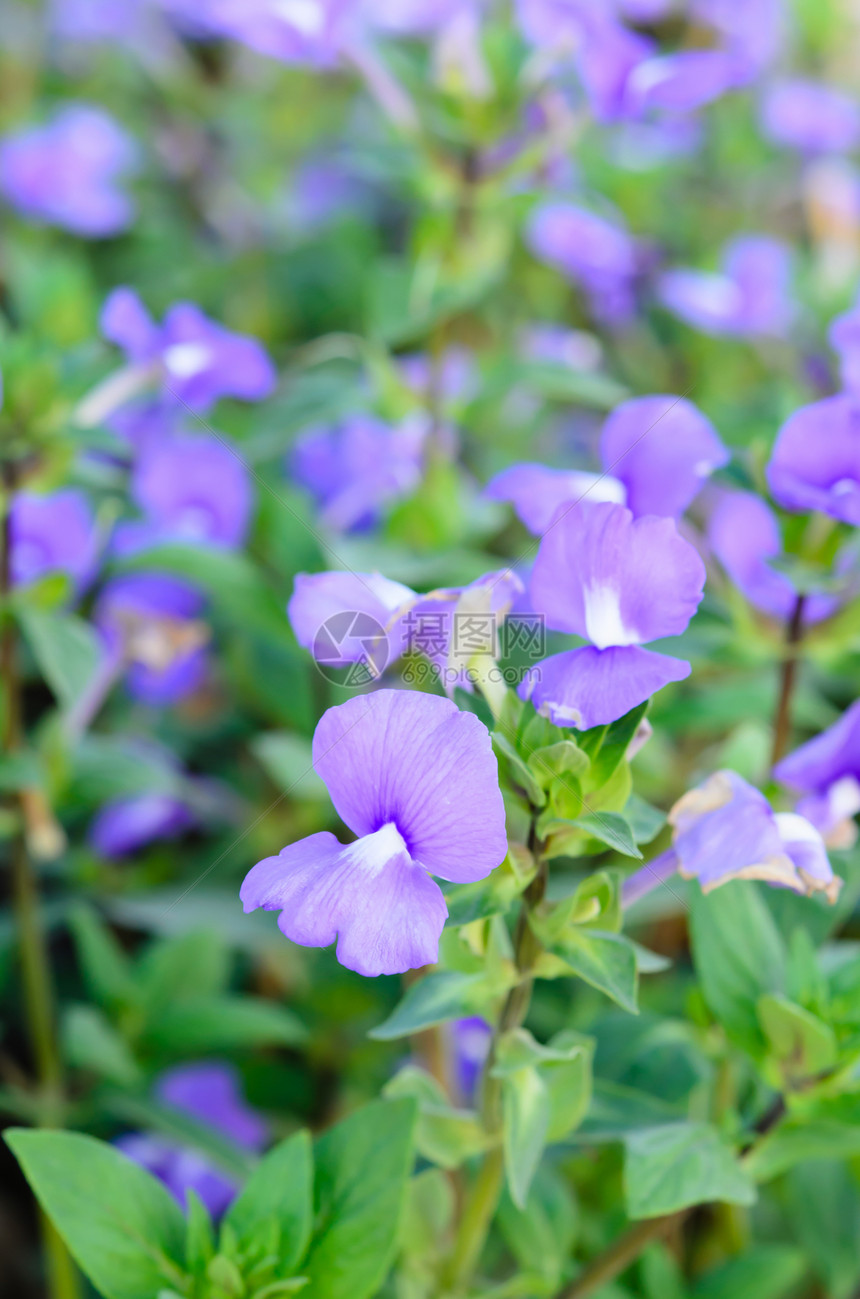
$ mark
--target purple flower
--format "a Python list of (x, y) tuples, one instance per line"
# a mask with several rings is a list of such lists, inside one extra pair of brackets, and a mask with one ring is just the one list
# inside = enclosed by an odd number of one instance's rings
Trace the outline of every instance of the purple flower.
[(16, 585), (28, 584), (52, 572), (66, 572), (79, 590), (86, 585), (95, 572), (98, 547), (98, 535), (92, 509), (86, 497), (74, 488), (67, 488), (48, 494), (20, 493), (13, 501), (10, 523), (12, 547), (11, 559), (12, 579)]
[(704, 893), (734, 880), (755, 879), (807, 895), (822, 892), (830, 903), (835, 901), (843, 881), (834, 876), (821, 835), (808, 820), (796, 813), (775, 813), (763, 795), (735, 772), (723, 769), (679, 799), (667, 818), (673, 829), (673, 847), (632, 875), (623, 884), (623, 903), (627, 907), (676, 872), (686, 879), (698, 879)]
[(50, 18), (52, 34), (61, 40), (85, 43), (108, 43), (126, 44), (143, 35), (143, 22), (150, 5), (149, 0), (124, 0), (123, 4), (117, 5), (114, 0), (53, 0), (50, 6)]
[(520, 688), (520, 697), (531, 698), (536, 708), (556, 724), (584, 730), (616, 720), (670, 682), (685, 679), (691, 670), (686, 662), (642, 648), (647, 642), (683, 633), (703, 596), (704, 565), (693, 547), (678, 535), (673, 519), (648, 516), (637, 519), (621, 505), (582, 502), (560, 516), (541, 541), (530, 582), (532, 607), (544, 613), (547, 627), (581, 636), (592, 644), (555, 655), (541, 662), (537, 681), (526, 677)]
[(665, 306), (685, 321), (707, 333), (736, 335), (744, 337), (760, 335), (780, 336), (785, 334), (794, 314), (794, 307), (789, 294), (790, 252), (786, 245), (765, 236), (745, 236), (732, 241), (724, 251), (722, 270), (716, 274), (685, 268), (671, 269), (660, 278), (657, 291)]
[(791, 79), (774, 83), (765, 94), (761, 109), (761, 125), (765, 136), (773, 142), (809, 154), (852, 151), (860, 139), (860, 108), (855, 100), (830, 86), (802, 79)]
[[(213, 1061), (179, 1066), (162, 1074), (156, 1085), (156, 1095), (161, 1102), (208, 1126), (240, 1148), (255, 1153), (261, 1152), (268, 1138), (268, 1124), (243, 1100), (236, 1071), (226, 1063)], [(166, 1138), (142, 1133), (131, 1133), (119, 1138), (115, 1144), (124, 1153), (156, 1176), (184, 1209), (188, 1192), (195, 1192), (215, 1219), (224, 1213), (238, 1190), (238, 1185), (206, 1156)]]
[(201, 32), (229, 37), (247, 45), (259, 53), (284, 62), (323, 68), (332, 66), (337, 62), (346, 22), (350, 19), (355, 8), (354, 0), (300, 0), (292, 5), (273, 0), (206, 0), (205, 4), (189, 4), (187, 0), (167, 0), (167, 6), (183, 18), (188, 15)]
[(103, 335), (126, 353), (129, 363), (137, 368), (150, 369), (160, 378), (165, 395), (198, 413), (205, 413), (221, 398), (229, 396), (249, 401), (260, 400), (270, 395), (276, 384), (275, 371), (264, 349), (255, 339), (234, 333), (209, 318), (193, 303), (179, 302), (169, 308), (160, 327), (156, 324), (134, 290), (122, 286), (114, 290), (105, 301), (100, 322)]
[(565, 506), (569, 507), (583, 499), (593, 502), (614, 502), (622, 504), (626, 503), (626, 489), (619, 480), (608, 474), (598, 474), (585, 471), (556, 469), (533, 463), (524, 463), (511, 466), (493, 477), (484, 490), (485, 497), (492, 500), (510, 502), (523, 523), (534, 535), (541, 535), (549, 528), (558, 512)]
[[(771, 567), (770, 561), (784, 554), (777, 518), (764, 501), (753, 493), (732, 491), (722, 493), (708, 523), (708, 540), (714, 553), (729, 576), (750, 603), (764, 612), (783, 619), (790, 618), (799, 593), (787, 575)], [(821, 594), (807, 597), (804, 613), (805, 621), (814, 622), (830, 615), (838, 605), (835, 596)]]
[(413, 590), (378, 573), (362, 573), (330, 571), (316, 574), (297, 574), (287, 610), (290, 623), (299, 644), (310, 652), (316, 660), (338, 666), (350, 663), (365, 663), (369, 676), (375, 676), (404, 652), (405, 644), (397, 635), (397, 615), (419, 598)]
[(572, 330), (565, 327), (551, 324), (536, 324), (524, 330), (519, 339), (523, 356), (530, 361), (559, 365), (581, 371), (593, 371), (600, 365), (602, 354), (600, 342), (594, 335), (582, 330)]
[(830, 326), (829, 337), (833, 349), (839, 354), (840, 360), (842, 387), (852, 393), (860, 394), (860, 301), (851, 310), (835, 318)]
[(113, 579), (105, 585), (95, 606), (94, 619), (105, 643), (109, 663), (117, 673), (125, 667), (127, 688), (134, 697), (152, 706), (172, 704), (197, 690), (207, 678), (208, 664), (205, 648), (209, 632), (200, 618), (204, 599), (195, 588), (176, 578), (152, 573), (134, 573)]
[(349, 417), (340, 425), (310, 429), (296, 441), (290, 461), (290, 469), (295, 480), (311, 493), (320, 511), (321, 521), (328, 527), (345, 532), (369, 527), (376, 522), (383, 507), (414, 492), (421, 482), (426, 442), (431, 426), (424, 414), (413, 415), (396, 426), (387, 425), (372, 415), (360, 414)]
[(437, 361), (422, 352), (402, 356), (397, 359), (398, 370), (407, 386), (426, 401), (463, 402), (473, 397), (476, 387), (475, 359), (469, 349), (454, 346), (445, 350)]
[(27, 217), (62, 227), (82, 236), (96, 238), (116, 234), (131, 223), (134, 212), (132, 203), (120, 187), (121, 178), (134, 169), (137, 151), (131, 139), (104, 110), (80, 103), (65, 106), (46, 125), (26, 127), (0, 141), (0, 189), (11, 204)]
[(116, 858), (131, 854), (152, 841), (177, 837), (192, 825), (194, 819), (188, 806), (181, 800), (165, 794), (151, 793), (115, 800), (102, 807), (90, 827), (88, 838), (94, 849), (102, 856)]
[(767, 479), (775, 500), (787, 510), (798, 512), (817, 510), (850, 524), (860, 525), (860, 400), (850, 395), (836, 395), (802, 407), (791, 415), (778, 434), (767, 469)]
[(505, 815), (489, 733), (475, 715), (461, 712), (449, 700), (421, 693), (381, 690), (329, 709), (318, 724), (313, 741), (313, 765), (327, 786), (339, 816), (359, 838), (345, 847), (328, 831), (312, 835), (253, 866), (242, 886), (241, 897), (246, 913), (258, 907), (280, 910), (278, 926), (290, 940), (306, 946), (325, 947), (337, 940), (337, 960), (364, 975), (393, 974), (435, 962), (448, 907), (432, 875), (459, 883), (484, 879), (506, 854)]
[(540, 204), (533, 213), (526, 234), (527, 242), (536, 257), (558, 270), (573, 282), (581, 284), (591, 300), (595, 314), (608, 322), (620, 323), (631, 317), (633, 306), (633, 283), (636, 272), (636, 253), (634, 241), (623, 227), (583, 208), (567, 202), (555, 201)]
[(454, 1073), (459, 1093), (468, 1102), (472, 1102), (486, 1058), (489, 1052), (492, 1036), (492, 1026), (480, 1016), (472, 1016), (453, 1021), (450, 1026), (450, 1035), (452, 1040)]
[(782, 0), (744, 0), (739, 5), (738, 0), (693, 0), (692, 13), (695, 18), (715, 28), (731, 51), (748, 64), (752, 72), (760, 71), (770, 63), (779, 51), (786, 33), (786, 9)]
[(730, 90), (744, 84), (749, 78), (750, 69), (747, 64), (728, 51), (717, 49), (683, 50), (670, 54), (661, 54), (641, 60), (631, 71), (626, 84), (625, 93), (631, 115), (640, 116), (652, 111), (675, 114), (692, 112), (717, 99)]
[(833, 847), (847, 848), (852, 846), (858, 834), (852, 819), (860, 809), (860, 701), (855, 701), (836, 723), (783, 759), (774, 769), (775, 778), (805, 795), (797, 804), (797, 812), (811, 821)]
[(652, 395), (623, 402), (613, 411), (605, 422), (600, 439), (601, 460), (606, 473), (611, 473), (623, 483), (627, 491), (627, 504), (636, 516), (650, 514), (679, 517), (690, 504), (710, 474), (728, 462), (729, 456), (711, 422), (688, 400), (670, 395)]
[(143, 522), (124, 523), (117, 529), (114, 548), (118, 553), (129, 554), (146, 546), (167, 542), (185, 542), (225, 549), (235, 549), (242, 544), (247, 534), (253, 503), (253, 491), (249, 471), (237, 453), (218, 439), (204, 434), (187, 434), (145, 443), (138, 457), (131, 481), (131, 497), (145, 515)]

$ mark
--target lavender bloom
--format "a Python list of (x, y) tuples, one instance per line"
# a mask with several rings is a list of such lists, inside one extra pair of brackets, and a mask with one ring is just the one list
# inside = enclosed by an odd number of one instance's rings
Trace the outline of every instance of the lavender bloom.
[(376, 522), (383, 507), (414, 492), (421, 482), (426, 441), (432, 426), (423, 414), (415, 414), (393, 428), (370, 414), (353, 415), (338, 426), (309, 429), (296, 442), (289, 463), (294, 479), (311, 493), (320, 511), (321, 521), (328, 527), (345, 532), (369, 527)]
[(477, 385), (474, 358), (468, 349), (461, 347), (450, 347), (435, 361), (426, 354), (416, 353), (399, 357), (397, 363), (402, 378), (410, 389), (426, 401), (463, 402), (473, 396)]
[(774, 83), (765, 95), (761, 109), (761, 126), (766, 137), (774, 143), (796, 149), (806, 154), (851, 151), (860, 139), (860, 108), (854, 99), (829, 86), (802, 79), (792, 79)]
[(53, 0), (50, 6), (51, 33), (61, 40), (83, 43), (107, 43), (126, 44), (142, 34), (144, 18), (149, 7), (149, 0), (127, 0), (120, 6), (112, 0)]
[(134, 573), (113, 579), (105, 585), (95, 606), (94, 619), (105, 643), (107, 667), (117, 673), (125, 669), (127, 688), (134, 697), (153, 707), (175, 703), (198, 689), (207, 678), (208, 664), (205, 648), (209, 630), (200, 619), (204, 599), (197, 590), (179, 579), (158, 574)]
[(454, 1073), (459, 1092), (463, 1098), (470, 1102), (474, 1097), (483, 1067), (489, 1051), (492, 1035), (492, 1026), (479, 1015), (455, 1020), (450, 1026), (450, 1033), (452, 1041)]
[(836, 723), (783, 759), (774, 769), (775, 778), (805, 795), (797, 804), (797, 812), (811, 821), (833, 847), (847, 848), (852, 846), (857, 836), (857, 829), (852, 819), (860, 809), (860, 701), (855, 701)]
[(398, 973), (435, 962), (448, 907), (432, 876), (463, 883), (485, 878), (506, 855), (505, 815), (489, 733), (476, 716), (459, 711), (451, 701), (427, 694), (382, 690), (328, 709), (317, 726), (313, 743), (313, 765), (327, 786), (339, 816), (359, 838), (345, 847), (328, 831), (312, 835), (253, 866), (242, 885), (241, 898), (246, 913), (259, 907), (281, 911), (277, 925), (290, 940), (305, 946), (327, 947), (337, 939), (337, 960), (364, 976)]
[(235, 549), (242, 544), (247, 534), (253, 502), (253, 492), (249, 472), (238, 455), (218, 439), (207, 435), (176, 435), (161, 441), (148, 441), (140, 452), (131, 481), (131, 496), (145, 516), (144, 521), (123, 524), (117, 529), (114, 546), (118, 553), (129, 554), (146, 546), (172, 541), (184, 542), (224, 549)]
[(120, 187), (121, 179), (135, 168), (136, 150), (131, 138), (102, 109), (82, 104), (70, 104), (60, 110), (48, 124), (24, 128), (0, 141), (0, 189), (8, 201), (26, 217), (62, 227), (84, 237), (98, 238), (113, 235), (130, 225), (134, 212), (132, 203)]
[(524, 357), (531, 361), (567, 367), (580, 371), (591, 371), (596, 369), (600, 363), (602, 355), (601, 343), (594, 335), (582, 330), (572, 330), (565, 327), (551, 324), (539, 324), (528, 327), (520, 336), (520, 345)]
[(484, 490), (484, 496), (492, 500), (510, 502), (524, 525), (535, 535), (541, 535), (548, 530), (559, 511), (565, 506), (570, 507), (580, 500), (586, 499), (591, 502), (612, 502), (626, 504), (626, 489), (620, 481), (608, 474), (598, 474), (584, 471), (555, 469), (534, 463), (523, 463), (511, 466), (493, 477)]
[(727, 92), (745, 83), (749, 78), (749, 70), (745, 62), (725, 50), (685, 50), (644, 59), (631, 70), (625, 89), (631, 115), (641, 116), (651, 111), (675, 114), (692, 112), (717, 99)]
[(829, 333), (830, 343), (839, 356), (843, 388), (852, 393), (860, 393), (860, 301), (851, 310), (835, 318), (832, 323)]
[(678, 518), (691, 503), (705, 480), (712, 472), (727, 463), (729, 456), (711, 422), (688, 400), (670, 395), (651, 395), (624, 402), (611, 413), (603, 426), (600, 442), (601, 460), (606, 473), (611, 473), (623, 483), (627, 492), (627, 504), (636, 516), (651, 514)]
[(520, 688), (520, 697), (531, 698), (536, 708), (556, 724), (584, 730), (616, 720), (670, 682), (684, 679), (691, 672), (689, 663), (642, 648), (647, 642), (683, 633), (703, 596), (704, 565), (693, 547), (678, 535), (673, 519), (648, 516), (637, 519), (621, 505), (580, 503), (560, 516), (541, 541), (529, 586), (533, 607), (544, 613), (549, 628), (579, 635), (591, 642), (588, 646), (556, 654), (541, 663), (539, 680), (525, 679)]
[[(734, 583), (750, 603), (764, 612), (786, 620), (793, 613), (798, 593), (788, 576), (771, 567), (769, 561), (784, 554), (776, 517), (763, 500), (752, 493), (733, 491), (721, 495), (708, 523), (708, 539), (714, 553)], [(831, 615), (837, 606), (837, 600), (831, 595), (813, 595), (807, 598), (804, 610), (805, 619), (811, 623)]]
[(784, 39), (786, 30), (786, 11), (782, 0), (745, 0), (741, 5), (735, 0), (694, 0), (691, 9), (694, 17), (716, 29), (729, 50), (747, 63), (752, 73), (763, 70), (774, 58), (779, 51)]
[(843, 882), (833, 874), (822, 837), (809, 821), (796, 813), (775, 813), (762, 794), (732, 770), (722, 770), (682, 797), (668, 814), (673, 831), (673, 847), (624, 881), (623, 902), (627, 907), (676, 872), (686, 879), (697, 878), (705, 893), (733, 880), (756, 879), (806, 895), (822, 892), (829, 902), (834, 903)]
[(351, 18), (355, 9), (354, 0), (313, 0), (309, 3), (284, 4), (274, 0), (208, 0), (204, 7), (189, 4), (187, 0), (167, 0), (168, 8), (174, 10), (181, 19), (187, 17), (205, 34), (214, 34), (235, 39), (262, 54), (287, 63), (328, 69), (337, 63), (347, 21)]
[(261, 400), (270, 395), (276, 384), (275, 371), (264, 349), (255, 339), (234, 333), (209, 318), (193, 303), (178, 302), (168, 310), (161, 325), (156, 324), (133, 289), (122, 287), (114, 290), (105, 301), (100, 322), (103, 335), (123, 350), (132, 366), (150, 371), (161, 380), (165, 394), (195, 412), (205, 413), (221, 398), (230, 396), (249, 401)]
[(150, 793), (143, 795), (115, 800), (102, 807), (90, 827), (88, 837), (93, 848), (104, 857), (117, 858), (132, 854), (152, 841), (177, 837), (192, 825), (194, 819), (188, 806), (181, 800), (165, 794)]
[[(242, 1098), (237, 1074), (229, 1064), (215, 1061), (179, 1066), (162, 1074), (156, 1086), (157, 1099), (206, 1125), (244, 1150), (259, 1154), (265, 1146), (268, 1136), (267, 1123)], [(132, 1132), (116, 1140), (117, 1148), (156, 1176), (184, 1209), (188, 1192), (194, 1190), (214, 1218), (221, 1216), (236, 1194), (239, 1186), (207, 1157), (164, 1137)]]
[(79, 491), (69, 487), (49, 494), (20, 493), (13, 501), (10, 520), (12, 548), (11, 555), (12, 580), (15, 585), (25, 585), (53, 572), (66, 572), (78, 589), (84, 587), (95, 573), (98, 539), (94, 517), (87, 498)]
[(722, 271), (710, 273), (684, 268), (671, 269), (662, 276), (658, 286), (658, 293), (667, 309), (705, 333), (734, 335), (745, 337), (760, 335), (783, 336), (792, 320), (794, 308), (789, 295), (790, 251), (783, 243), (764, 236), (745, 236), (732, 241), (724, 251)]
[(860, 402), (852, 395), (837, 395), (802, 407), (791, 415), (778, 434), (767, 469), (767, 479), (775, 501), (788, 510), (798, 512), (816, 510), (853, 525), (860, 525)]
[(636, 254), (634, 242), (623, 227), (583, 208), (566, 202), (549, 202), (540, 205), (533, 213), (526, 234), (527, 242), (536, 257), (558, 270), (573, 282), (581, 284), (589, 297), (595, 314), (611, 323), (622, 323), (631, 316), (633, 308), (633, 283), (636, 272)]

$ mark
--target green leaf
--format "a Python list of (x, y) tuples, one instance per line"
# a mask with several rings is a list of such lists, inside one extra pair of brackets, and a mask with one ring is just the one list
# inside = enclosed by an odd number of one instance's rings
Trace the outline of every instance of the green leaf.
[(387, 1019), (367, 1034), (375, 1040), (394, 1040), (446, 1021), (475, 1014), (487, 1003), (487, 985), (483, 974), (446, 970), (434, 971), (411, 984), (403, 998)]
[(269, 732), (257, 736), (251, 741), (250, 748), (277, 787), (294, 799), (312, 802), (327, 802), (329, 797), (325, 784), (313, 768), (311, 742), (293, 732)]
[(706, 1123), (684, 1121), (631, 1133), (626, 1138), (624, 1181), (627, 1212), (632, 1219), (654, 1217), (696, 1204), (717, 1201), (744, 1204), (753, 1203), (756, 1194), (753, 1182), (728, 1145), (724, 1143), (717, 1129)]
[(649, 844), (666, 823), (667, 818), (665, 813), (660, 809), (653, 806), (634, 792), (629, 798), (623, 809), (623, 815), (630, 828), (636, 844)]
[(213, 1227), (208, 1210), (196, 1192), (189, 1188), (186, 1192), (186, 1204), (187, 1226), (185, 1258), (187, 1269), (194, 1277), (204, 1273), (215, 1252)]
[(141, 1000), (147, 1015), (154, 1016), (175, 1007), (178, 1000), (214, 997), (225, 989), (229, 975), (230, 954), (224, 940), (214, 929), (201, 929), (169, 939), (165, 939), (152, 943), (138, 962), (137, 975)]
[(588, 770), (590, 764), (587, 756), (575, 742), (568, 738), (534, 750), (528, 755), (527, 764), (541, 788), (547, 789), (556, 777), (571, 777), (575, 779)]
[(700, 1277), (692, 1288), (691, 1299), (783, 1299), (794, 1292), (807, 1270), (807, 1264), (802, 1250), (789, 1245), (773, 1244), (745, 1246), (743, 1255), (731, 1259)]
[(636, 845), (631, 828), (622, 814), (608, 811), (588, 813), (574, 819), (573, 824), (587, 831), (589, 835), (623, 855), (641, 860), (643, 855)]
[(404, 1099), (371, 1103), (342, 1122), (322, 1137), (316, 1146), (315, 1223), (313, 1239), (301, 1272), (309, 1277), (313, 1299), (366, 1299), (375, 1292), (388, 1271), (396, 1246), (412, 1160), (416, 1108), (413, 1101)]
[(757, 1059), (766, 1051), (766, 1042), (758, 1017), (758, 1001), (766, 993), (781, 993), (784, 988), (786, 959), (782, 940), (773, 920), (755, 885), (747, 881), (735, 881), (707, 894), (693, 889), (691, 907), (691, 932), (694, 963), (706, 1002), (731, 1039)]
[(72, 774), (72, 792), (75, 798), (91, 806), (100, 806), (106, 801), (148, 793), (176, 794), (180, 787), (175, 767), (169, 764), (159, 750), (138, 744), (130, 737), (87, 734), (75, 747)]
[(520, 755), (510, 740), (499, 731), (493, 731), (492, 738), (494, 747), (501, 756), (503, 764), (503, 773), (506, 763), (510, 779), (522, 789), (533, 806), (542, 808), (546, 802), (546, 795), (542, 785), (530, 766)]
[(847, 1159), (860, 1155), (860, 1126), (825, 1118), (799, 1118), (786, 1120), (760, 1140), (747, 1157), (745, 1163), (751, 1176), (758, 1181), (767, 1181), (800, 1163), (821, 1159)]
[(816, 1016), (783, 996), (766, 994), (758, 1001), (758, 1016), (773, 1055), (785, 1080), (792, 1084), (828, 1071), (836, 1064), (838, 1053), (836, 1038), (832, 1028)]
[(84, 1272), (106, 1299), (149, 1299), (167, 1284), (184, 1290), (182, 1260), (184, 1251), (185, 1221), (181, 1210), (161, 1183), (111, 1146), (79, 1133), (10, 1129), (4, 1134), (38, 1199)]
[(562, 1030), (549, 1041), (549, 1048), (560, 1056), (565, 1053), (567, 1058), (544, 1062), (540, 1071), (547, 1088), (550, 1110), (547, 1138), (551, 1142), (561, 1140), (579, 1127), (590, 1107), (592, 1091), (592, 1063), (594, 1048), (593, 1040), (570, 1030)]
[(542, 1165), (536, 1173), (524, 1209), (517, 1208), (509, 1196), (504, 1196), (499, 1207), (498, 1224), (508, 1247), (522, 1268), (539, 1276), (549, 1289), (554, 1290), (559, 1286), (576, 1237), (578, 1218), (576, 1204), (568, 1181), (551, 1166)]
[[(503, 1118), (503, 1148), (507, 1184), (512, 1200), (517, 1207), (524, 1208), (531, 1183), (539, 1163), (546, 1142), (550, 1117), (550, 1106), (546, 1086), (536, 1066), (527, 1066), (504, 1073), (502, 1098)], [(504, 1061), (500, 1046), (500, 1061)]]
[(306, 1131), (300, 1131), (277, 1145), (261, 1159), (240, 1194), (228, 1210), (225, 1221), (235, 1233), (240, 1249), (249, 1254), (262, 1239), (268, 1247), (263, 1252), (278, 1254), (278, 1273), (288, 1273), (298, 1265), (304, 1257), (310, 1239), (313, 1214), (313, 1155), (310, 1137)]
[(93, 909), (83, 903), (77, 903), (69, 913), (69, 922), (86, 986), (92, 997), (105, 1007), (114, 1007), (131, 1003), (137, 998), (131, 964), (108, 926), (104, 924)]
[(610, 997), (630, 1013), (637, 1014), (638, 973), (634, 946), (623, 936), (615, 933), (593, 930), (573, 929), (565, 937), (565, 942), (554, 949), (575, 974)]
[(625, 759), (629, 746), (646, 714), (648, 705), (646, 701), (607, 727), (596, 753), (591, 756), (591, 770), (588, 782), (588, 789), (599, 790), (610, 781), (621, 763)]
[(295, 1046), (306, 1039), (306, 1030), (296, 1016), (284, 1007), (265, 999), (237, 995), (217, 997), (192, 997), (179, 1000), (161, 1010), (147, 1029), (147, 1040), (163, 1051), (190, 1054), (263, 1045)]
[(470, 1110), (453, 1108), (442, 1087), (424, 1070), (415, 1066), (405, 1065), (385, 1087), (383, 1093), (387, 1098), (410, 1097), (418, 1103), (418, 1116), (415, 1139), (416, 1153), (442, 1168), (451, 1169), (458, 1167), (467, 1159), (487, 1149), (491, 1141), (475, 1113)]
[(135, 1086), (140, 1080), (140, 1072), (136, 1062), (124, 1039), (119, 1035), (102, 1011), (92, 1006), (71, 1004), (64, 1010), (62, 1036), (65, 1057), (73, 1066), (90, 1071), (121, 1086)]
[(73, 614), (52, 612), (32, 608), (21, 611), (19, 615), (26, 638), (41, 672), (62, 708), (67, 711), (76, 703), (96, 672), (103, 657), (103, 652), (97, 633), (87, 622)]
[(41, 787), (43, 783), (43, 774), (37, 753), (29, 750), (22, 750), (14, 753), (7, 753), (0, 755), (0, 792), (14, 792), (33, 787)]

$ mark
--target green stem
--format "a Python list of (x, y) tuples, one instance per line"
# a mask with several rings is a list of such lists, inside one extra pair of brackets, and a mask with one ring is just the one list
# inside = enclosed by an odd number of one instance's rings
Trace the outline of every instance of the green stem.
[(788, 747), (791, 731), (791, 704), (796, 678), (802, 638), (805, 598), (804, 594), (799, 594), (796, 598), (795, 604), (786, 629), (784, 653), (781, 670), (779, 695), (775, 714), (771, 766), (775, 765), (784, 755)]
[[(21, 967), (24, 1007), (33, 1053), (33, 1062), (40, 1089), (39, 1126), (54, 1127), (62, 1116), (62, 1072), (55, 1031), (55, 1011), (49, 959), (40, 910), (37, 880), (30, 864), (24, 832), (25, 806), (16, 795), (16, 811), (21, 821), (11, 844), (12, 893)], [(0, 674), (5, 685), (2, 749), (7, 754), (15, 752), (21, 745), (21, 690), (18, 672), (15, 624), (6, 603), (11, 590), (11, 500), (16, 483), (13, 467), (4, 466), (4, 492), (0, 562)], [(65, 1246), (48, 1220), (42, 1215), (42, 1230), (51, 1299), (79, 1299), (78, 1274)]]
[(557, 1293), (554, 1299), (583, 1299), (610, 1283), (616, 1276), (627, 1268), (651, 1242), (662, 1238), (683, 1221), (690, 1210), (684, 1209), (677, 1212), (637, 1222), (605, 1251), (590, 1263), (578, 1277)]
[(533, 982), (530, 972), (541, 949), (529, 923), (529, 914), (542, 900), (545, 894), (548, 875), (546, 861), (539, 857), (533, 827), (529, 845), (538, 856), (538, 872), (524, 893), (514, 940), (516, 964), (521, 977), (508, 993), (494, 1032), (481, 1080), (482, 1114), (485, 1129), (496, 1142), (484, 1157), (468, 1195), (444, 1278), (446, 1286), (456, 1291), (466, 1287), (479, 1261), (504, 1184), (504, 1163), (501, 1142), (502, 1114), (502, 1083), (492, 1072), (500, 1040), (504, 1034), (523, 1023), (530, 1004)]

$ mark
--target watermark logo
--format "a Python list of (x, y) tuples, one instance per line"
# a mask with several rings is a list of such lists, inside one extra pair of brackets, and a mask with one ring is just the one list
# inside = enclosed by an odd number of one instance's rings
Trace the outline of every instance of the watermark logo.
[(359, 688), (379, 679), (388, 663), (390, 652), (388, 638), (384, 628), (373, 616), (361, 611), (345, 611), (333, 615), (324, 622), (317, 632), (312, 647), (313, 656), (323, 676), (338, 685)]

